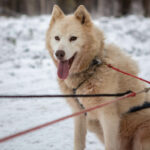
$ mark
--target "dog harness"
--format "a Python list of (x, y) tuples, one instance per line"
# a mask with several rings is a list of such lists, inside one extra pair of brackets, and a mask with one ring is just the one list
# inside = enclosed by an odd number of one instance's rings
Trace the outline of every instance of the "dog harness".
[(148, 108), (150, 108), (150, 102), (146, 102), (148, 101), (144, 102), (142, 105), (138, 106), (135, 106), (129, 109), (130, 110), (126, 113), (131, 113), (135, 112)]
[[(102, 66), (102, 61), (98, 58), (96, 56), (95, 60), (94, 58), (91, 64), (87, 70), (85, 71), (87, 71), (91, 69), (93, 72), (93, 73), (89, 74), (88, 78), (87, 78), (80, 83), (79, 84), (76, 88), (73, 89), (73, 94), (76, 95), (76, 92), (81, 86), (82, 85), (91, 77), (92, 77), (93, 74), (96, 70), (98, 66), (99, 67), (101, 64)], [(125, 114), (128, 113), (126, 114), (135, 112), (145, 109), (150, 108), (150, 102), (146, 102), (148, 101), (144, 102), (142, 105), (138, 106), (135, 106), (129, 109), (130, 110), (125, 113)], [(80, 103), (79, 99), (77, 98), (75, 98), (76, 101), (79, 105), (81, 109), (85, 109), (84, 105)], [(87, 113), (84, 114), (87, 115)]]
[[(93, 60), (89, 67), (86, 71), (90, 70), (90, 69), (94, 72), (90, 74), (89, 74), (88, 78), (87, 78), (80, 83), (79, 84), (76, 88), (73, 89), (73, 94), (76, 95), (76, 92), (81, 86), (82, 85), (91, 77), (92, 77), (93, 73), (96, 71), (97, 67), (99, 67), (102, 63), (102, 61), (96, 57), (95, 56), (95, 60), (94, 58)], [(78, 98), (75, 98), (76, 101), (79, 105), (81, 109), (85, 109), (86, 108), (82, 105), (84, 104), (81, 104)], [(87, 113), (84, 114), (87, 115)]]

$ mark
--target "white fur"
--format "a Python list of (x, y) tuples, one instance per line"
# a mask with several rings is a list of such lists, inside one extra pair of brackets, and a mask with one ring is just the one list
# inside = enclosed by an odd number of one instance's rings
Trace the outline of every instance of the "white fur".
[[(80, 51), (81, 47), (82, 44), (80, 39), (81, 37), (80, 32), (72, 31), (72, 33), (68, 32), (68, 34), (66, 30), (66, 32), (60, 32), (64, 29), (64, 25), (63, 27), (62, 22), (60, 26), (57, 22), (57, 24), (55, 24), (52, 30), (52, 33), (50, 39), (50, 43), (54, 52), (54, 54), (53, 52), (55, 58), (56, 58), (55, 54), (57, 50), (63, 50), (65, 53), (65, 58), (63, 59), (67, 60), (71, 58), (76, 52)], [(73, 41), (68, 40), (73, 36), (76, 36), (77, 38), (77, 40)], [(60, 40), (58, 42), (55, 38), (55, 36), (59, 36)]]

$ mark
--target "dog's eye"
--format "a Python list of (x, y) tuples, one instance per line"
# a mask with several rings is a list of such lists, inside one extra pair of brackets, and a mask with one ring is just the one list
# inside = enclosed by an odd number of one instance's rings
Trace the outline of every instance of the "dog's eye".
[(55, 40), (60, 41), (60, 37), (59, 36), (55, 36)]
[(70, 37), (69, 41), (71, 42), (77, 40), (77, 37), (75, 36), (71, 36), (73, 37)]

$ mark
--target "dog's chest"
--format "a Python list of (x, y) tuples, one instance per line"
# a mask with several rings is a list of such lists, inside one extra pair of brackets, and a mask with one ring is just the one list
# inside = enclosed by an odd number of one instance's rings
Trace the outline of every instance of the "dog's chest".
[[(95, 97), (87, 97), (83, 98), (76, 98), (76, 100), (78, 104), (80, 107), (80, 108), (84, 109), (87, 109), (95, 106), (101, 103), (99, 98)], [(96, 89), (97, 86), (96, 85), (91, 83), (91, 82), (88, 81), (86, 82), (77, 89), (73, 90), (73, 94), (76, 95), (84, 94), (82, 95), (90, 94), (94, 94), (94, 91), (98, 91)], [(93, 116), (96, 116), (96, 111), (91, 111), (93, 112), (89, 112), (88, 115), (89, 116), (93, 118)]]
[[(85, 100), (87, 99), (79, 99), (78, 102), (80, 106), (81, 106), (83, 110), (86, 109), (90, 108), (94, 106), (95, 106), (97, 105), (93, 103), (95, 102), (89, 102)], [(88, 119), (93, 120), (93, 119), (97, 119), (97, 115), (98, 117), (97, 112), (98, 111), (94, 110), (92, 111), (91, 111), (87, 113), (86, 112), (86, 117), (87, 115)]]
[[(99, 92), (102, 82), (101, 78), (98, 78), (93, 75), (92, 77), (87, 80), (84, 81), (80, 83), (77, 87), (73, 89), (73, 94), (76, 95), (86, 95), (95, 94), (99, 93)], [(86, 107), (93, 105), (96, 103), (97, 103), (98, 99), (97, 97), (86, 97), (84, 98), (78, 98), (78, 101)]]

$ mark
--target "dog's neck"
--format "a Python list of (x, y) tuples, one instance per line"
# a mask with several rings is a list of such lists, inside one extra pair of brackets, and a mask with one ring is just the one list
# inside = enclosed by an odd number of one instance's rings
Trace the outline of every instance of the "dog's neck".
[(97, 68), (101, 65), (102, 65), (102, 61), (99, 57), (95, 57), (89, 65), (88, 69), (87, 69), (84, 71), (83, 72), (71, 75), (64, 81), (65, 83), (68, 87), (69, 88), (74, 89), (72, 90), (76, 90), (85, 82), (91, 77), (92, 77), (94, 73), (95, 73)]

